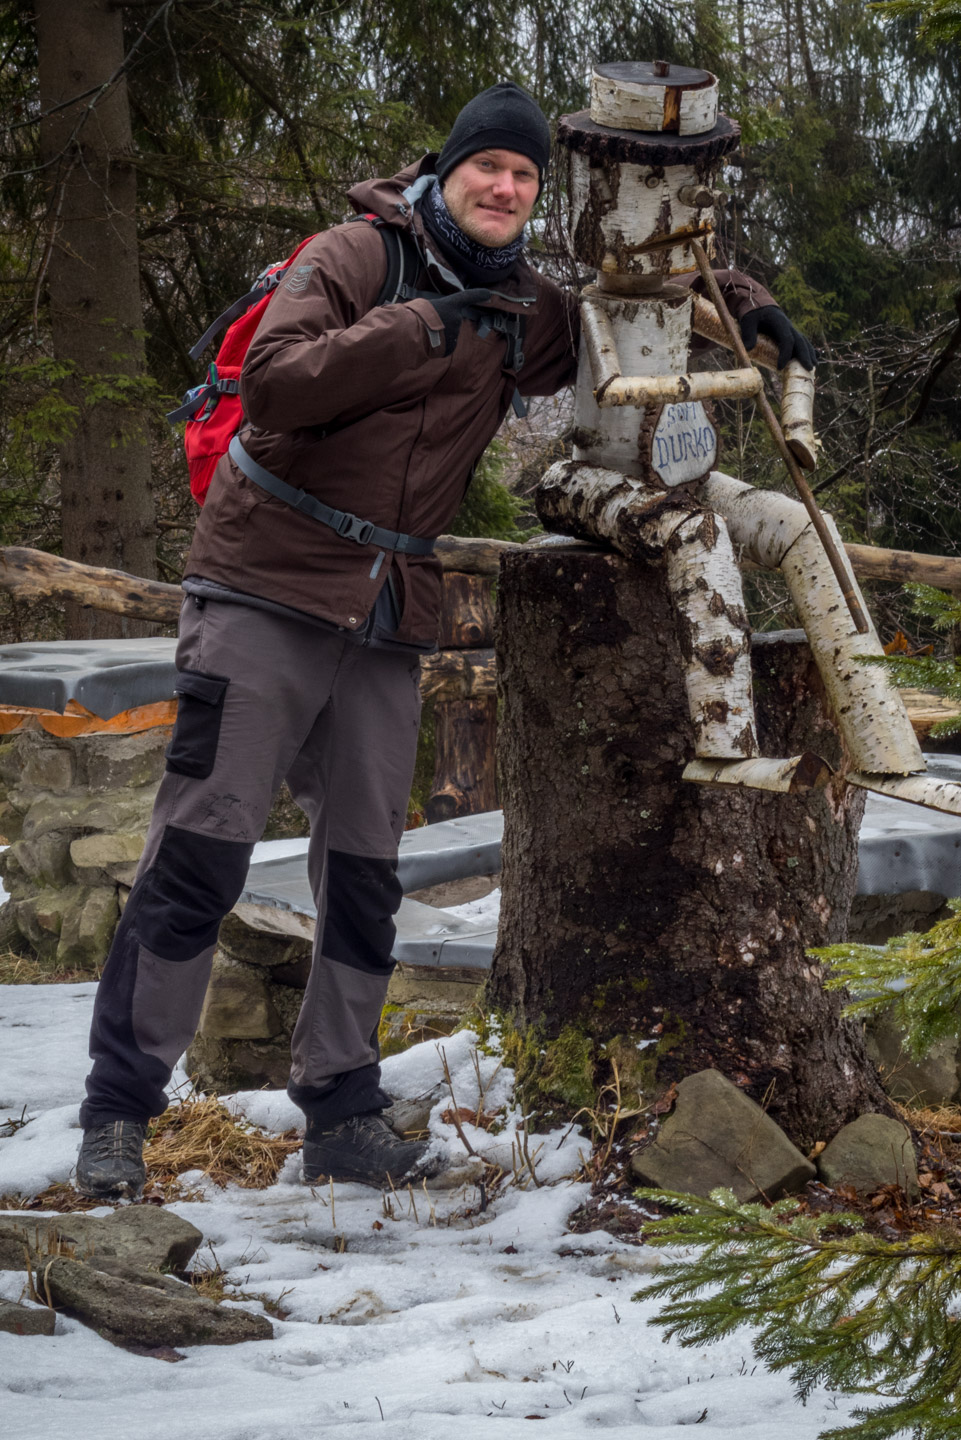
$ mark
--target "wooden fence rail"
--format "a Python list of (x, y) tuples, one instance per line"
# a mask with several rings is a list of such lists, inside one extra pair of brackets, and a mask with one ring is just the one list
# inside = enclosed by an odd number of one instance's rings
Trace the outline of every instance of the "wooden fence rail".
[[(494, 808), (497, 802), (495, 756), (496, 690), (491, 589), (503, 553), (523, 547), (504, 541), (443, 536), (436, 549), (445, 572), (438, 652), (422, 659), (422, 693), (434, 702), (436, 771), (426, 814), (433, 821)], [(0, 590), (22, 600), (53, 598), (161, 624), (176, 624), (183, 596), (180, 586), (141, 579), (121, 571), (93, 567), (24, 547), (0, 547)], [(925, 583), (961, 596), (961, 558), (936, 556), (849, 543), (846, 550), (858, 578)]]

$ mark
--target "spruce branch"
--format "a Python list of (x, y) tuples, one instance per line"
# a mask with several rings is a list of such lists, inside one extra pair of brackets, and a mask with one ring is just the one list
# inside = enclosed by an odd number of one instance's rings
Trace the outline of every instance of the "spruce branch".
[(830, 969), (823, 982), (828, 990), (850, 989), (857, 997), (844, 1009), (847, 1016), (868, 1015), (887, 1010), (898, 1029), (903, 1031), (908, 1052), (919, 1060), (939, 1038), (956, 1035), (961, 997), (961, 900), (950, 900), (952, 915), (922, 934), (913, 932), (890, 939), (884, 946), (842, 944), (809, 951), (811, 955), (825, 962)]
[[(936, 691), (947, 699), (961, 703), (961, 666), (955, 658), (939, 659), (931, 655), (908, 656), (901, 654), (862, 657), (862, 663), (885, 667), (893, 683), (899, 687), (914, 687)], [(913, 612), (938, 631), (947, 632), (961, 624), (961, 599), (931, 586), (916, 583), (904, 584), (904, 590), (910, 597)], [(942, 738), (961, 732), (961, 716), (937, 722), (930, 731), (932, 738)]]
[(657, 1246), (684, 1247), (688, 1254), (666, 1258), (656, 1276), (632, 1298), (667, 1302), (651, 1320), (686, 1347), (715, 1342), (744, 1325), (755, 1327), (752, 1342), (756, 1355), (774, 1370), (789, 1369), (800, 1400), (805, 1401), (817, 1385), (891, 1401), (886, 1406), (855, 1409), (852, 1423), (823, 1432), (819, 1440), (892, 1440), (909, 1435), (915, 1440), (946, 1440), (961, 1436), (961, 1328), (957, 1307), (961, 1284), (961, 1233), (947, 1228), (890, 1242), (862, 1232), (860, 1218), (847, 1214), (813, 1215), (797, 1209), (738, 1203), (731, 1191), (715, 1190), (708, 1199), (645, 1188), (637, 1196), (670, 1208), (672, 1214), (644, 1225), (645, 1240)]

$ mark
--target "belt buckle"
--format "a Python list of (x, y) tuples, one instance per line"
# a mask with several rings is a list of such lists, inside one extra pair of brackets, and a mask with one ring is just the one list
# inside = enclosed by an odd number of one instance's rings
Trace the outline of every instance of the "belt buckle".
[(358, 517), (345, 511), (337, 527), (337, 534), (343, 538), (347, 538), (361, 545), (369, 543), (375, 527), (372, 522), (362, 520)]

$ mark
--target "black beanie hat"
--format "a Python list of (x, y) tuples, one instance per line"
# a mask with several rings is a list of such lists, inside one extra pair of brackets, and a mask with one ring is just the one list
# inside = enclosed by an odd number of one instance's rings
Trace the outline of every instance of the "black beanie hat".
[(441, 183), (461, 161), (483, 149), (506, 149), (525, 155), (537, 165), (542, 185), (550, 157), (551, 137), (548, 123), (533, 97), (513, 82), (502, 82), (486, 89), (466, 104), (457, 117), (436, 162), (436, 173)]

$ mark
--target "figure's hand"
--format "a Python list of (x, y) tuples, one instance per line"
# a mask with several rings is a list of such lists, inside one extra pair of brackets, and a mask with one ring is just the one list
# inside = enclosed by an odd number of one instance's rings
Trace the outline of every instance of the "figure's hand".
[(491, 291), (486, 288), (474, 288), (435, 297), (431, 296), (430, 301), (441, 318), (444, 328), (445, 356), (450, 355), (455, 348), (462, 323), (472, 308), (485, 303), (491, 299)]
[(748, 310), (739, 320), (741, 336), (746, 348), (750, 351), (757, 342), (759, 332), (771, 336), (779, 347), (778, 368), (782, 369), (791, 359), (796, 359), (807, 369), (813, 371), (816, 363), (816, 352), (810, 341), (793, 326), (784, 311), (777, 306), (771, 305)]

